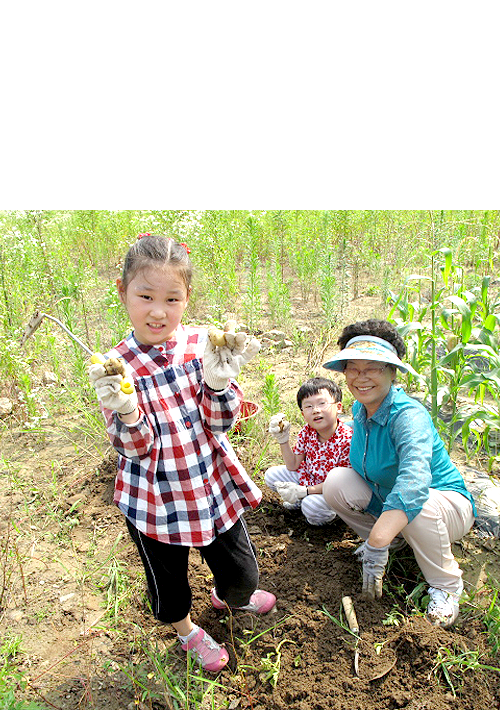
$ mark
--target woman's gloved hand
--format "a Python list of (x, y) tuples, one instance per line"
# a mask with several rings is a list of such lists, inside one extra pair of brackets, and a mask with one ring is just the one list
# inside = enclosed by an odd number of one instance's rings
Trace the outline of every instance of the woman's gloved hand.
[(218, 345), (214, 344), (213, 339), (208, 338), (203, 359), (204, 382), (212, 389), (218, 392), (227, 388), (230, 378), (235, 379), (243, 367), (260, 351), (261, 343), (254, 337), (250, 337), (245, 333), (224, 332), (224, 344)]
[(379, 548), (375, 548), (365, 541), (360, 547), (356, 549), (355, 553), (362, 562), (363, 576), (363, 582), (362, 593), (367, 597), (373, 599), (382, 597), (382, 583), (388, 559), (389, 549), (389, 545)]
[(269, 423), (269, 432), (276, 440), (280, 445), (289, 441), (291, 425), (283, 413), (279, 413), (272, 416)]
[(293, 482), (277, 482), (275, 485), (277, 491), (284, 503), (286, 507), (296, 507), (297, 503), (307, 495), (307, 486), (302, 486)]
[(121, 386), (123, 374), (108, 375), (106, 370), (103, 364), (91, 364), (88, 369), (89, 378), (94, 387), (97, 396), (102, 406), (123, 415), (131, 414), (137, 409), (138, 403), (137, 395), (134, 388), (131, 393), (127, 394), (123, 392)]

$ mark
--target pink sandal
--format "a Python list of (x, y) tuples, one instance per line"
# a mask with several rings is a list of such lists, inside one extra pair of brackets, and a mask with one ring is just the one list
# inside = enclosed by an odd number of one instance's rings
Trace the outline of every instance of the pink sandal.
[(207, 632), (200, 628), (193, 638), (181, 644), (182, 649), (193, 656), (196, 660), (200, 662), (203, 668), (208, 671), (217, 672), (223, 669), (229, 660), (229, 655), (226, 649), (217, 643)]
[[(257, 589), (252, 595), (247, 605), (240, 607), (234, 607), (238, 610), (247, 611), (258, 614), (264, 614), (269, 612), (275, 607), (276, 601), (275, 595), (263, 590)], [(228, 605), (218, 597), (214, 587), (211, 591), (211, 600), (214, 607), (220, 610), (226, 609)]]

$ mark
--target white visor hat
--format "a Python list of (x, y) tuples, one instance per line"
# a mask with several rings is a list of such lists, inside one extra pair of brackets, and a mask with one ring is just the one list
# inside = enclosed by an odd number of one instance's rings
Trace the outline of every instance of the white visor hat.
[(346, 361), (351, 360), (371, 360), (390, 364), (398, 368), (403, 373), (410, 373), (419, 378), (418, 373), (407, 363), (403, 363), (398, 356), (396, 349), (391, 343), (379, 337), (368, 335), (362, 335), (354, 337), (348, 341), (345, 348), (336, 355), (329, 361), (323, 365), (324, 368), (341, 372), (345, 369)]

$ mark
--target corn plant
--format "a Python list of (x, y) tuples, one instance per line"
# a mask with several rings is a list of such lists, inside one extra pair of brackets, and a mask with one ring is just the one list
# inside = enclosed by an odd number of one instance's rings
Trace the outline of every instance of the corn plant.
[[(481, 284), (466, 289), (463, 270), (453, 263), (451, 250), (443, 247), (431, 255), (432, 277), (413, 274), (408, 277), (398, 295), (391, 293), (392, 308), (387, 317), (395, 322), (401, 334), (407, 339), (408, 359), (415, 369), (421, 373), (431, 404), (431, 413), (435, 426), (440, 429), (447, 441), (449, 451), (460, 430), (464, 416), (457, 403), (458, 393), (476, 386), (480, 383), (487, 387), (482, 371), (485, 360), (477, 355), (492, 353), (482, 344), (496, 326), (498, 319), (495, 312), (498, 307), (497, 302), (490, 299), (488, 288), (491, 278), (483, 277)], [(422, 300), (422, 283), (430, 283), (430, 302)], [(441, 408), (446, 411), (446, 425), (442, 424), (439, 414)], [(418, 300), (410, 301), (409, 292), (418, 292)], [(412, 384), (413, 376), (407, 375), (408, 385)], [(442, 283), (438, 283), (437, 271), (441, 274)], [(393, 317), (397, 310), (400, 316)]]
[[(462, 433), (462, 437), (465, 449), (470, 455), (470, 434), (474, 435), (476, 441), (475, 454), (482, 445), (490, 458), (490, 467), (494, 460), (498, 460), (499, 450), (500, 414), (500, 358), (498, 352), (499, 344), (497, 334), (484, 326), (477, 334), (477, 341), (471, 349), (473, 353), (481, 361), (486, 363), (486, 367), (472, 369), (463, 379), (463, 386), (466, 391), (474, 394), (475, 401), (481, 406), (478, 410), (468, 414), (465, 418)], [(498, 316), (492, 314), (485, 319), (485, 324), (495, 327), (493, 322), (498, 320)], [(485, 400), (488, 395), (488, 401)]]

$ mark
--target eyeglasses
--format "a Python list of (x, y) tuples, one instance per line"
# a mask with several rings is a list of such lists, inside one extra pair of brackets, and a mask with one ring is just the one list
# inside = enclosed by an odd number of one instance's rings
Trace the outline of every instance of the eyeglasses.
[(386, 364), (376, 365), (371, 365), (363, 370), (361, 370), (350, 364), (345, 365), (344, 373), (347, 379), (354, 379), (361, 375), (372, 378), (375, 377), (380, 376), (382, 372), (386, 369), (387, 365)]
[(327, 409), (335, 403), (333, 402), (321, 401), (313, 405), (311, 404), (307, 404), (302, 407), (302, 411), (306, 413), (310, 413), (316, 409), (323, 411)]

